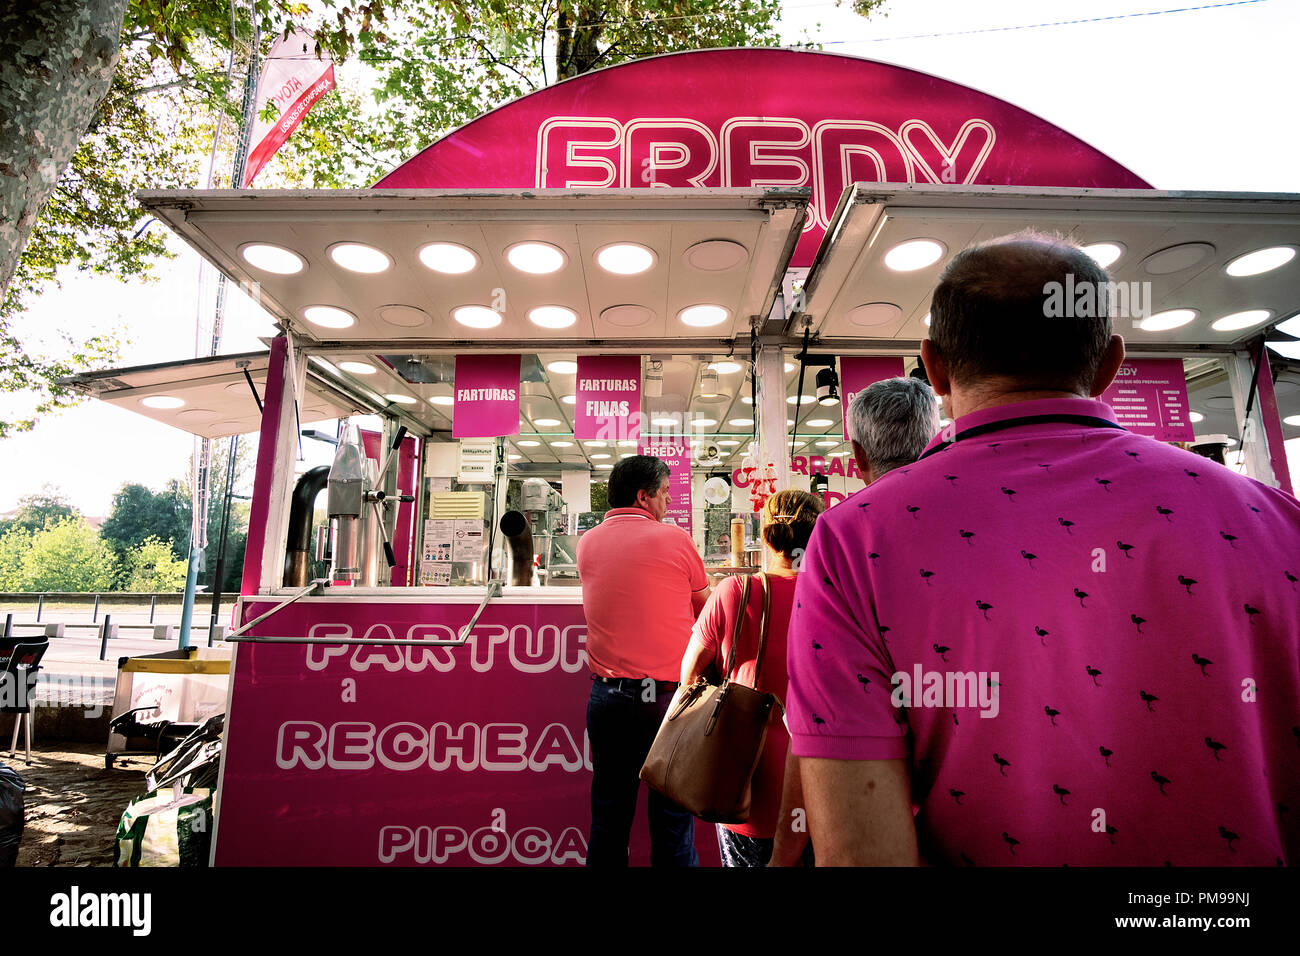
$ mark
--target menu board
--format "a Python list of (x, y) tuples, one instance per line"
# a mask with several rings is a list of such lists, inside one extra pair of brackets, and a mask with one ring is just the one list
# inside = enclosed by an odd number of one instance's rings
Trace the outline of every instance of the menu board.
[(1126, 361), (1122, 364), (1113, 383), (1100, 398), (1113, 408), (1118, 423), (1132, 432), (1168, 442), (1192, 441), (1194, 432), (1190, 419), (1186, 382), (1181, 359), (1139, 359)]
[(692, 501), (690, 444), (684, 437), (655, 436), (641, 439), (638, 450), (640, 454), (658, 457), (666, 463), (670, 470), (670, 492), (672, 500), (665, 517), (665, 522), (675, 524), (691, 534), (693, 529), (691, 509)]

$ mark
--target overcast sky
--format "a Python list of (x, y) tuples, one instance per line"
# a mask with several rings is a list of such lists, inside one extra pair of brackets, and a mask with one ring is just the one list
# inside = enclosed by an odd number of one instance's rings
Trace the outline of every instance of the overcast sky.
[[(1300, 0), (1258, 0), (1148, 16), (1129, 15), (1196, 5), (1152, 0), (887, 0), (886, 16), (863, 20), (845, 6), (805, 0), (785, 5), (786, 40), (792, 42), (810, 35), (827, 51), (862, 56), (925, 71), (999, 97), (1065, 128), (1162, 189), (1300, 192), (1300, 125), (1295, 118), (1295, 56), (1300, 44)], [(91, 401), (39, 423), (34, 431), (0, 442), (6, 467), (0, 470), (0, 512), (46, 483), (57, 485), (84, 514), (106, 516), (116, 489), (130, 480), (156, 488), (186, 472), (192, 437), (115, 407)], [(25, 342), (50, 341), (60, 328), (76, 329), (79, 336), (109, 330), (124, 338), (121, 366), (167, 361), (194, 355), (196, 305), (200, 291), (198, 257), (174, 242), (181, 255), (163, 268), (158, 284), (128, 283), (68, 275), (61, 290), (47, 292), (16, 325)], [(233, 303), (222, 351), (257, 349), (270, 324), (245, 302)], [(1035, 27), (1030, 25), (1077, 20), (1094, 21)], [(17, 406), (0, 401), (0, 416)]]

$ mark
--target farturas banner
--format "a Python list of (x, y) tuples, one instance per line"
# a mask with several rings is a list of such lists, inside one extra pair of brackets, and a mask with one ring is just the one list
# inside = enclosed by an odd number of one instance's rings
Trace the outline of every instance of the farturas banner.
[(454, 385), (453, 438), (485, 438), (520, 434), (519, 395), (521, 360), (520, 354), (487, 355), (461, 355), (456, 358)]

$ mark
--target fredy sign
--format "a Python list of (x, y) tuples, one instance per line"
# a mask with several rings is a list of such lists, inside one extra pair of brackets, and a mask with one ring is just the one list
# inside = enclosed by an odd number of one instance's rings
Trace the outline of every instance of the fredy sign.
[(422, 151), (375, 185), (384, 188), (603, 188), (809, 186), (813, 198), (793, 266), (809, 265), (844, 187), (853, 182), (1150, 188), (1141, 178), (1057, 126), (992, 96), (930, 75), (879, 62), (826, 53), (767, 49), (730, 49), (673, 54), (626, 63), (559, 83), (489, 112)]

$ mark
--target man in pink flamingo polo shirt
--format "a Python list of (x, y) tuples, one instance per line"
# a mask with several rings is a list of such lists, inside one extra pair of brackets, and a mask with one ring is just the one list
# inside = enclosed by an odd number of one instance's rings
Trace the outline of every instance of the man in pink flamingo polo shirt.
[(1285, 866), (1300, 857), (1300, 502), (1194, 454), (1124, 431), (1099, 396), (1111, 382), (1125, 355), (1103, 303), (1092, 315), (1052, 318), (1044, 305), (1054, 283), (1095, 283), (1102, 304), (1106, 271), (1069, 241), (1025, 232), (971, 248), (953, 258), (934, 293), (930, 334), (921, 352), (930, 380), (954, 419), (916, 464), (892, 472), (821, 516), (805, 557), (789, 638), (789, 727), (801, 767), (809, 828), (820, 864)]

